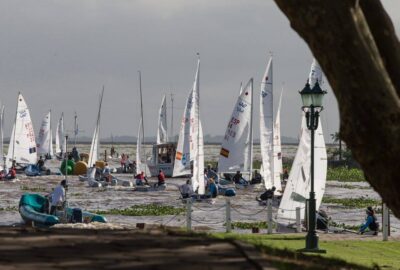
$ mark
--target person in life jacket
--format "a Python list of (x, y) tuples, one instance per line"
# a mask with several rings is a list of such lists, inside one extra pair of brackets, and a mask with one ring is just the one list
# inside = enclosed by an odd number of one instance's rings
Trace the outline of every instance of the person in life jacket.
[(263, 194), (261, 194), (259, 198), (256, 198), (257, 201), (267, 201), (269, 199), (273, 199), (275, 190), (276, 190), (275, 186), (274, 185), (271, 189), (267, 189)]
[(364, 233), (368, 227), (369, 231), (373, 232), (373, 235), (378, 235), (379, 225), (379, 224), (375, 215), (375, 211), (373, 210), (371, 206), (369, 206), (368, 208), (367, 206), (366, 213), (367, 215), (365, 223), (361, 225), (359, 232), (360, 234), (364, 234)]
[(136, 175), (135, 180), (136, 178), (136, 185), (141, 186), (145, 184), (148, 185), (148, 182), (146, 177), (145, 176), (143, 170), (140, 174)]
[(156, 185), (155, 186), (155, 187), (163, 185), (165, 185), (165, 175), (163, 171), (163, 170), (160, 169), (159, 172), (158, 177), (158, 181)]

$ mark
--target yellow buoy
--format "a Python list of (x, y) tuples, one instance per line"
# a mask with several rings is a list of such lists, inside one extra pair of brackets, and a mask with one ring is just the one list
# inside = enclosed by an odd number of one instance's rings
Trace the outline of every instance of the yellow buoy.
[(83, 161), (78, 161), (80, 162), (75, 163), (74, 170), (74, 175), (86, 175), (88, 167), (87, 163)]
[(96, 161), (95, 166), (96, 164), (96, 168), (99, 168), (104, 169), (105, 165), (105, 162), (103, 161)]

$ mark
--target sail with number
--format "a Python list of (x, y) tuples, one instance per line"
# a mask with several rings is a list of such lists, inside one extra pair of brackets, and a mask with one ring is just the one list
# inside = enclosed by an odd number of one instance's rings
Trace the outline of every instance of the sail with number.
[(104, 86), (102, 92), (100, 96), (99, 107), (97, 117), (96, 125), (92, 139), (90, 151), (89, 156), (88, 165), (91, 166), (98, 160), (99, 160), (99, 140), (100, 128), (100, 124), (101, 110), (103, 97), (104, 91)]
[(251, 78), (241, 92), (234, 107), (233, 111), (229, 119), (227, 128), (222, 142), (218, 164), (218, 168), (219, 172), (233, 172), (237, 171), (248, 172), (251, 170), (251, 152), (252, 145), (251, 134), (252, 108), (253, 82)]
[(191, 174), (190, 161), (190, 115), (192, 104), (192, 99), (193, 89), (189, 94), (189, 95), (186, 101), (186, 105), (184, 111), (182, 119), (181, 124), (178, 142), (176, 151), (173, 174), (174, 177), (178, 176), (187, 175)]
[(164, 94), (162, 101), (159, 111), (158, 127), (157, 138), (157, 144), (163, 144), (168, 142), (167, 127), (167, 112), (166, 101), (166, 97)]
[(23, 96), (19, 93), (18, 97), (16, 115), (14, 124), (10, 138), (10, 141), (7, 158), (7, 167), (10, 168), (12, 164), (13, 160), (15, 160), (17, 164), (36, 164), (37, 160), (37, 154), (35, 136), (33, 126), (28, 107)]
[[(299, 145), (292, 166), (283, 196), (278, 211), (278, 218), (280, 219), (295, 220), (296, 215), (295, 210), (298, 206), (301, 210), (301, 217), (304, 217), (305, 205), (306, 201), (309, 197), (309, 193), (311, 189), (310, 169), (311, 161), (311, 132), (307, 127), (306, 121), (304, 112), (302, 113), (301, 132)], [(316, 197), (316, 209), (319, 209), (325, 191), (327, 168), (327, 156), (325, 143), (323, 133), (321, 120), (319, 120), (318, 126), (315, 132), (314, 149), (314, 189)], [(322, 71), (318, 64), (314, 59), (308, 81), (311, 83), (310, 88), (314, 86), (316, 81), (322, 82)]]
[(52, 142), (51, 120), (51, 109), (45, 116), (42, 121), (42, 123), (39, 132), (37, 144), (37, 151), (39, 155), (44, 155), (51, 156), (53, 155)]
[(204, 149), (203, 134), (202, 127), (200, 119), (200, 89), (199, 85), (200, 67), (200, 59), (198, 59), (197, 68), (195, 79), (193, 84), (192, 97), (192, 106), (190, 112), (190, 159), (193, 163), (193, 171), (192, 180), (193, 190), (198, 190), (198, 194), (202, 195), (205, 194), (204, 171)]

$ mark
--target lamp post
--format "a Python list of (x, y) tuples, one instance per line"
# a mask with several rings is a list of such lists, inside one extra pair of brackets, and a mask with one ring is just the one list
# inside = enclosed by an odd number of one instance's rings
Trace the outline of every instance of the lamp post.
[(324, 91), (320, 88), (318, 80), (313, 87), (312, 89), (308, 81), (303, 89), (303, 90), (299, 92), (301, 96), (303, 105), (302, 109), (305, 113), (307, 127), (311, 132), (311, 165), (310, 172), (311, 188), (309, 196), (308, 215), (307, 214), (308, 219), (307, 223), (308, 227), (308, 231), (306, 237), (306, 247), (299, 251), (306, 252), (326, 253), (326, 250), (319, 249), (318, 242), (318, 235), (316, 231), (316, 203), (314, 187), (314, 135), (315, 131), (318, 127), (318, 122), (319, 114), (323, 109), (322, 103), (323, 97), (326, 93), (326, 91)]

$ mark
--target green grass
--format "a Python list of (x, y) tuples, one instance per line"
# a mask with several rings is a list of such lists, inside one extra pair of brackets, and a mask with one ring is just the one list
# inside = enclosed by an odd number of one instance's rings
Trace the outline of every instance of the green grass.
[(363, 171), (355, 168), (349, 169), (346, 167), (337, 167), (335, 168), (328, 168), (327, 173), (327, 180), (333, 180), (347, 182), (360, 182), (365, 181), (365, 179)]
[(38, 186), (33, 186), (21, 185), (20, 188), (20, 190), (26, 191), (39, 192), (46, 192), (46, 188)]
[(148, 204), (146, 205), (134, 205), (128, 208), (122, 209), (99, 210), (93, 212), (97, 214), (104, 215), (114, 215), (135, 216), (154, 216), (173, 215), (177, 215), (185, 212), (185, 208), (176, 208), (172, 206), (167, 206), (156, 204)]
[(322, 202), (324, 203), (328, 203), (337, 204), (350, 208), (365, 208), (369, 206), (379, 206), (383, 203), (379, 200), (373, 199), (365, 197), (351, 198), (336, 198), (328, 196), (324, 196)]
[[(354, 240), (334, 240), (324, 241), (320, 240), (320, 248), (325, 249), (328, 253), (321, 255), (300, 254), (295, 251), (305, 247), (305, 242), (304, 236), (296, 235), (279, 235), (243, 234), (232, 234), (216, 233), (211, 236), (221, 239), (238, 239), (255, 245), (266, 252), (267, 255), (272, 256), (270, 259), (274, 265), (281, 269), (306, 269), (303, 264), (300, 268), (289, 264), (294, 260), (305, 261), (302, 263), (315, 263), (308, 268), (319, 269), (328, 269), (329, 266), (339, 270), (341, 265), (347, 269), (351, 268), (356, 269), (374, 268), (375, 269), (399, 269), (400, 263), (400, 242), (391, 241), (387, 242), (377, 241), (372, 240), (368, 241)], [(345, 263), (359, 265), (353, 268)]]

